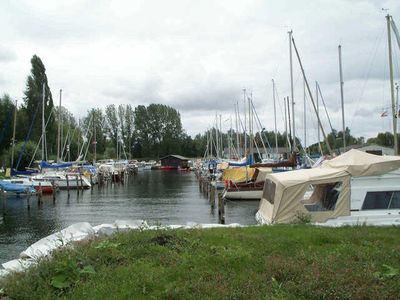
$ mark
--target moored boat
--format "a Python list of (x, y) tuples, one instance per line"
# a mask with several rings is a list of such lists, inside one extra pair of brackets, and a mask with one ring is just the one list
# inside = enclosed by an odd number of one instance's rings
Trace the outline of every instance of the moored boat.
[(378, 156), (353, 149), (331, 160), (326, 161), (319, 167), (311, 169), (296, 170), (284, 173), (271, 173), (266, 176), (262, 198), (256, 217), (257, 221), (264, 224), (287, 223), (303, 221), (308, 221), (322, 225), (332, 226), (366, 224), (375, 225), (400, 225), (400, 157), (394, 156)]

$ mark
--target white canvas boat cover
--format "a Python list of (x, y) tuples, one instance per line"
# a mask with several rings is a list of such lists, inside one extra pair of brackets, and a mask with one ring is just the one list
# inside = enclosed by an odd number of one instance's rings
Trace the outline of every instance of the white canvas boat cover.
[[(257, 215), (257, 219), (262, 223), (290, 223), (297, 219), (297, 215), (306, 214), (311, 216), (311, 220), (321, 222), (329, 218), (344, 215), (350, 215), (350, 195), (349, 190), (350, 175), (345, 171), (341, 169), (325, 168), (318, 168), (297, 170), (279, 173), (267, 174), (264, 186), (263, 194)], [(324, 211), (317, 211), (310, 214), (301, 201), (311, 185), (318, 185), (333, 183), (341, 182), (341, 191), (337, 200), (334, 210)]]
[[(329, 161), (324, 161), (321, 167), (278, 173), (267, 174), (264, 186), (263, 194), (257, 216), (258, 221), (262, 223), (289, 223), (295, 221), (300, 214), (306, 214), (310, 216), (312, 222), (324, 222), (331, 218), (350, 215), (350, 180), (351, 176), (359, 177), (362, 176), (375, 176), (384, 174), (400, 168), (400, 157), (392, 156), (379, 156), (367, 153), (357, 150), (351, 150)], [(332, 185), (340, 182), (340, 192), (333, 210), (326, 210), (310, 211), (306, 209), (307, 203), (304, 196), (311, 185), (314, 190), (314, 198), (319, 197), (317, 185)]]
[(323, 168), (336, 168), (344, 169), (350, 174), (355, 177), (364, 176), (375, 176), (385, 174), (392, 171), (400, 168), (400, 156), (380, 156), (368, 153), (354, 149), (353, 149), (333, 159), (324, 161), (322, 164)]

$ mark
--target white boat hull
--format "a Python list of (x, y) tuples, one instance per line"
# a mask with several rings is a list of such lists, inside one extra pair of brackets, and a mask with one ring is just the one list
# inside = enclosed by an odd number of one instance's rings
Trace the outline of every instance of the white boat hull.
[(232, 200), (260, 200), (262, 196), (263, 191), (261, 190), (250, 190), (248, 191), (225, 191), (223, 195), (224, 198)]

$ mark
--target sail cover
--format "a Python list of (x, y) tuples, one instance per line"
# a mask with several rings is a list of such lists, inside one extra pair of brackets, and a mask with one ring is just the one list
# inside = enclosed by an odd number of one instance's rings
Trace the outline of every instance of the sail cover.
[(40, 163), (40, 167), (41, 169), (48, 168), (56, 169), (59, 168), (67, 168), (72, 166), (72, 163), (63, 163), (55, 164), (51, 164), (45, 161), (41, 161)]

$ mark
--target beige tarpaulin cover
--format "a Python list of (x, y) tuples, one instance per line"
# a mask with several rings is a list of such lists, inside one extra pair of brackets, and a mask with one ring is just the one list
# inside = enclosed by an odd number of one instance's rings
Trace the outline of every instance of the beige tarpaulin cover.
[(322, 167), (337, 168), (344, 169), (354, 177), (365, 176), (372, 176), (381, 175), (400, 168), (400, 156), (380, 156), (368, 153), (354, 149), (353, 149), (333, 159), (322, 162)]
[[(320, 168), (297, 170), (279, 173), (268, 174), (265, 179), (272, 181), (275, 185), (275, 193), (272, 205), (267, 199), (270, 195), (267, 196), (265, 186), (258, 213), (269, 223), (289, 223), (295, 221), (300, 214), (310, 214), (313, 221), (321, 222), (329, 218), (344, 215), (349, 215), (350, 211), (349, 190), (350, 175), (345, 171), (340, 169), (324, 168)], [(310, 213), (300, 201), (311, 184), (324, 184), (334, 182), (342, 182), (342, 191), (339, 196), (334, 211), (321, 211)]]
[(222, 180), (230, 180), (234, 182), (240, 182), (245, 181), (251, 179), (256, 169), (252, 168), (240, 167), (238, 168), (232, 168), (223, 170), (223, 173)]
[(255, 180), (257, 182), (265, 181), (267, 174), (273, 173), (272, 172), (272, 168), (264, 167), (258, 167), (257, 170), (257, 176)]
[[(275, 173), (267, 175), (262, 199), (261, 200), (259, 210), (257, 214), (262, 221), (270, 223), (289, 223), (294, 221), (300, 213), (311, 215), (311, 221), (319, 222), (323, 222), (330, 218), (348, 215), (350, 214), (350, 177), (381, 175), (400, 168), (400, 157), (392, 156), (379, 156), (356, 150), (351, 150), (338, 157), (323, 163), (321, 167), (303, 170), (298, 170), (281, 173)], [(342, 185), (341, 190), (334, 210), (328, 211), (317, 211), (309, 212), (301, 202), (308, 188), (312, 185), (333, 183), (341, 181)], [(276, 190), (274, 195), (269, 195), (271, 190)], [(275, 188), (271, 189), (271, 185), (275, 184)]]

